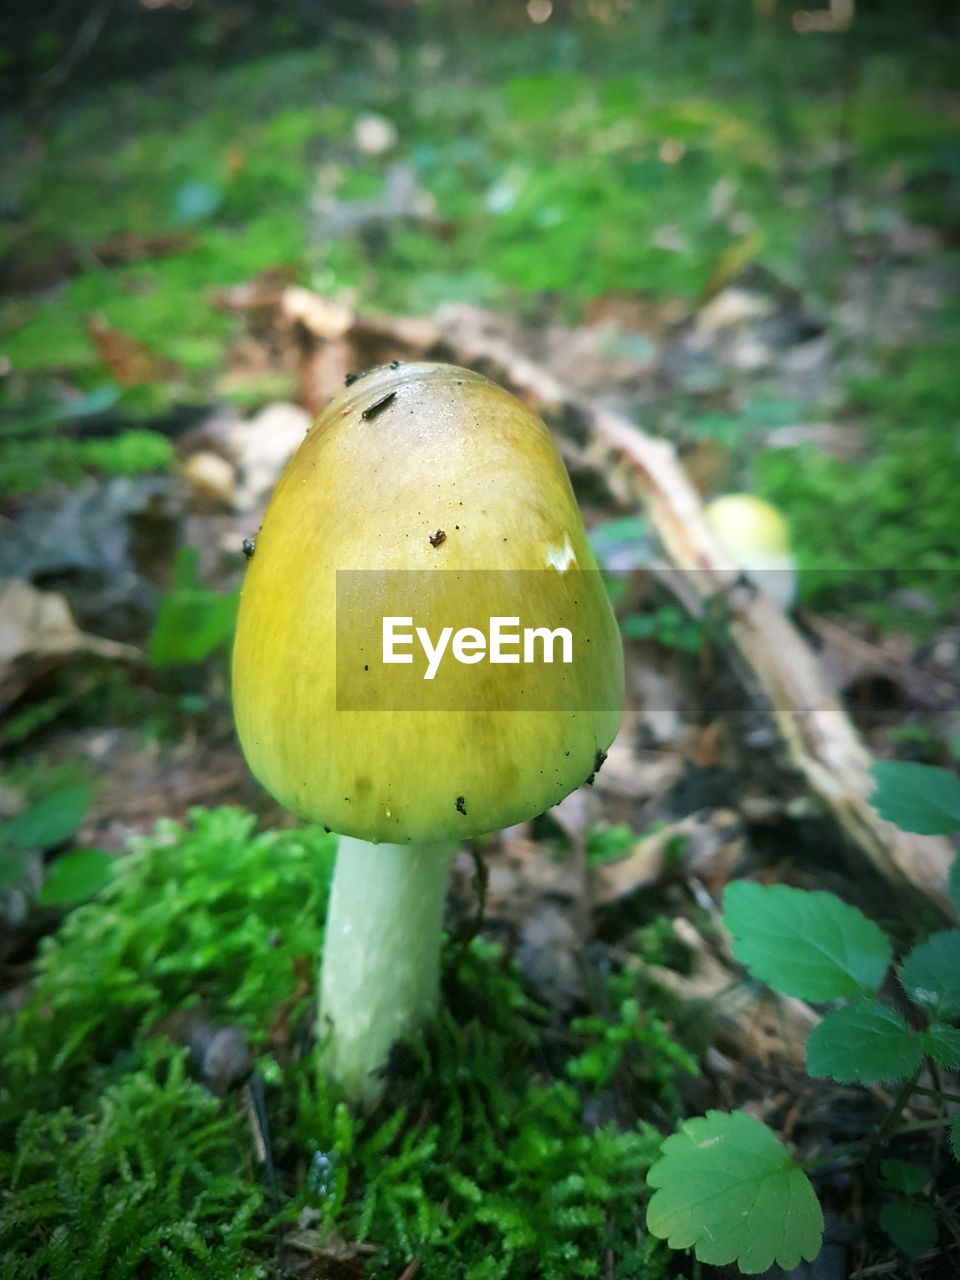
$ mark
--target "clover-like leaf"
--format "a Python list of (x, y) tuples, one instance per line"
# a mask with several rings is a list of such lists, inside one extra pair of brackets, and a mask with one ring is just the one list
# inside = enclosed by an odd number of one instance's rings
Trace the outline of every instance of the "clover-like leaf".
[(818, 1254), (823, 1232), (823, 1215), (810, 1181), (770, 1129), (746, 1112), (713, 1112), (689, 1120), (663, 1144), (661, 1157), (650, 1170), (647, 1182), (656, 1189), (648, 1207), (648, 1231), (677, 1249), (693, 1247), (699, 1261), (719, 1266), (735, 1262), (745, 1274), (759, 1274), (775, 1263), (787, 1271)]
[(929, 1009), (937, 1017), (951, 1019), (960, 1017), (960, 930), (947, 930), (932, 935), (913, 949), (904, 959), (900, 973), (901, 984), (911, 1000)]
[(893, 1243), (911, 1258), (917, 1258), (935, 1246), (938, 1232), (937, 1217), (931, 1205), (891, 1200), (881, 1205), (878, 1216), (880, 1224)]
[(870, 768), (876, 786), (869, 797), (869, 802), (885, 820), (908, 832), (924, 834), (946, 834), (960, 829), (960, 777), (945, 769), (916, 763), (879, 761)]
[(917, 1069), (923, 1054), (923, 1041), (913, 1033), (899, 1013), (876, 999), (865, 998), (853, 1002), (827, 1015), (811, 1032), (806, 1045), (807, 1067), (812, 1076), (828, 1076), (841, 1083), (859, 1083), (867, 1085), (902, 1080)]
[(808, 1000), (825, 1001), (877, 991), (892, 960), (889, 941), (880, 929), (855, 908), (826, 892), (808, 892), (781, 885), (764, 887), (749, 881), (734, 881), (724, 894), (724, 922), (734, 937), (734, 955), (753, 975), (781, 993)]
[(924, 1051), (949, 1070), (960, 1070), (960, 1029), (941, 1023), (934, 1023), (920, 1034)]

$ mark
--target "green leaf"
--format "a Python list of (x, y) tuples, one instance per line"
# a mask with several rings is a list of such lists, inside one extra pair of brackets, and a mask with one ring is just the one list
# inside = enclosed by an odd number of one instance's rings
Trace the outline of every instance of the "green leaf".
[(899, 1013), (876, 999), (865, 998), (854, 1002), (829, 1014), (812, 1030), (806, 1048), (808, 1072), (815, 1076), (828, 1076), (841, 1083), (872, 1084), (902, 1080), (916, 1070), (922, 1058), (923, 1046), (920, 1037), (913, 1034)]
[(56, 792), (20, 814), (9, 823), (4, 834), (5, 843), (19, 849), (46, 849), (55, 847), (67, 840), (82, 823), (92, 803), (93, 791), (89, 786), (78, 785), (68, 787)]
[(724, 923), (735, 938), (733, 953), (752, 975), (784, 994), (815, 1001), (826, 1001), (875, 991), (880, 987), (891, 960), (890, 944), (881, 930), (860, 912), (829, 893), (804, 891), (784, 886), (764, 887), (749, 881), (736, 881), (729, 885), (724, 896)]
[(155, 668), (201, 662), (229, 643), (234, 631), (239, 598), (237, 593), (226, 595), (209, 590), (200, 585), (197, 578), (198, 551), (196, 547), (183, 547), (175, 561), (173, 590), (162, 600), (149, 644), (149, 660)]
[(934, 1023), (920, 1035), (925, 1052), (946, 1068), (952, 1070), (960, 1070), (960, 1030), (942, 1023)]
[(98, 850), (89, 849), (65, 853), (53, 862), (38, 896), (38, 902), (45, 906), (56, 906), (78, 902), (93, 896), (109, 882), (113, 875), (115, 860), (108, 854)]
[(647, 1224), (650, 1232), (676, 1249), (693, 1247), (700, 1262), (723, 1266), (735, 1261), (743, 1273), (759, 1274), (775, 1263), (787, 1271), (803, 1260), (811, 1261), (819, 1252), (823, 1229), (823, 1214), (808, 1178), (768, 1127), (742, 1111), (727, 1113), (714, 1111), (687, 1121), (662, 1146), (660, 1159), (651, 1167), (647, 1183), (656, 1189), (648, 1207)]
[(960, 1018), (960, 931), (949, 930), (936, 933), (914, 948), (904, 959), (900, 972), (900, 983), (912, 1001), (929, 1009), (937, 1017), (951, 1019)]
[(20, 850), (0, 849), (0, 888), (14, 883), (23, 875), (29, 862), (30, 854), (28, 850)]
[(948, 1135), (951, 1148), (955, 1158), (960, 1162), (960, 1114), (953, 1119), (950, 1127)]
[(960, 857), (954, 861), (951, 867), (948, 880), (948, 891), (954, 906), (958, 913), (960, 913)]
[(884, 1177), (891, 1186), (907, 1195), (914, 1195), (920, 1192), (926, 1184), (930, 1177), (929, 1172), (917, 1166), (895, 1158), (883, 1160), (880, 1167)]
[(876, 787), (869, 798), (869, 802), (883, 818), (905, 831), (923, 834), (946, 834), (960, 829), (960, 777), (945, 769), (916, 763), (879, 761), (870, 766)]
[(917, 1258), (935, 1247), (938, 1233), (937, 1217), (931, 1205), (923, 1203), (910, 1203), (902, 1201), (888, 1201), (881, 1205), (878, 1217), (881, 1226), (893, 1243), (911, 1258)]

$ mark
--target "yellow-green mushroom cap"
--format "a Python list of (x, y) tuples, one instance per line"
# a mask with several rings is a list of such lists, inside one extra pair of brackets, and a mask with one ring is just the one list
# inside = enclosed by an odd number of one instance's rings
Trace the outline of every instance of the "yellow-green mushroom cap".
[(790, 551), (790, 534), (786, 521), (777, 509), (763, 500), (748, 493), (724, 495), (713, 500), (705, 509), (706, 520), (729, 553), (745, 568), (750, 568), (755, 560), (763, 565), (768, 558), (788, 555)]
[[(246, 571), (233, 656), (233, 700), (240, 741), (253, 773), (282, 804), (341, 833), (370, 841), (433, 843), (480, 834), (527, 819), (552, 806), (592, 775), (618, 728), (623, 696), (623, 663), (619, 632), (562, 462), (546, 426), (523, 402), (476, 373), (449, 365), (420, 363), (378, 368), (355, 381), (325, 409), (289, 463), (275, 488)], [(418, 645), (407, 645), (413, 663), (384, 667), (379, 642), (382, 617), (400, 610), (435, 640), (444, 626), (479, 626), (492, 616), (520, 617), (520, 626), (567, 626), (574, 638), (572, 662), (501, 665), (444, 661), (433, 682), (424, 680)]]

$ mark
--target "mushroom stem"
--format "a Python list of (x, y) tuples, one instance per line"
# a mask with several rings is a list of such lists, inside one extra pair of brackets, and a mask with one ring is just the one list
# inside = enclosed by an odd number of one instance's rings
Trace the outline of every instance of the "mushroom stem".
[(320, 1038), (324, 1048), (321, 1064), (355, 1100), (374, 1101), (382, 1086), (379, 1074), (395, 1041), (410, 1034), (435, 1011), (438, 996), (440, 943), (452, 845), (412, 845), (376, 844), (341, 835), (329, 903), (320, 979)]

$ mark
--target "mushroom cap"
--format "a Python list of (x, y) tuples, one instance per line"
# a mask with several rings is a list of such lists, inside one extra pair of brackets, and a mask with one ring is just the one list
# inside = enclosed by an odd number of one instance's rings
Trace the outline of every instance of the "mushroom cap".
[(750, 569), (756, 561), (764, 562), (767, 558), (790, 555), (790, 538), (788, 525), (778, 510), (768, 503), (749, 494), (729, 494), (710, 501), (705, 510), (706, 520), (720, 541), (741, 568)]
[[(618, 627), (591, 551), (565, 469), (547, 428), (524, 403), (475, 372), (440, 363), (378, 367), (352, 383), (319, 417), (280, 477), (246, 568), (233, 655), (233, 700), (240, 741), (253, 773), (282, 804), (343, 834), (375, 842), (440, 842), (498, 829), (540, 814), (593, 775), (619, 725), (623, 696), (623, 659)], [(432, 681), (426, 681), (417, 641), (405, 649), (415, 660), (406, 666), (382, 664), (381, 619), (387, 615), (409, 617), (436, 642), (443, 627), (483, 626), (494, 616), (519, 619), (521, 626), (566, 626), (573, 635), (573, 662), (499, 664), (453, 662), (449, 650)]]

